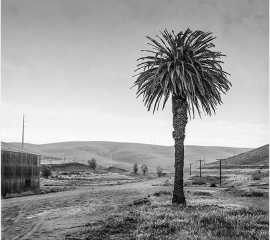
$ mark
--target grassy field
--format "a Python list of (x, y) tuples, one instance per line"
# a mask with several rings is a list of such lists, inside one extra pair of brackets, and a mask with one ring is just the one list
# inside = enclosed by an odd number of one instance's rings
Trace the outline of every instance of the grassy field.
[(204, 169), (202, 172), (203, 176), (201, 179), (198, 171), (194, 171), (192, 175), (185, 174), (185, 185), (187, 206), (178, 206), (171, 203), (173, 183), (173, 177), (168, 178), (159, 184), (151, 186), (166, 186), (168, 190), (157, 192), (126, 206), (122, 207), (102, 220), (89, 223), (84, 231), (78, 232), (77, 237), (72, 239), (106, 240), (113, 239), (148, 240), (161, 240), (165, 239), (176, 240), (181, 239), (185, 240), (222, 239), (269, 239), (269, 187), (268, 183), (269, 179), (269, 170), (234, 169), (223, 171), (223, 185), (221, 189), (219, 186), (218, 170), (208, 170)]
[(184, 207), (171, 204), (171, 197), (169, 192), (161, 192), (161, 194), (154, 194), (148, 198), (149, 200), (148, 204), (130, 206), (110, 215), (104, 220), (91, 225), (88, 230), (81, 239), (97, 240), (114, 239), (152, 240), (175, 239), (191, 240), (202, 239), (268, 239), (269, 221), (269, 216), (267, 211), (251, 208), (244, 208), (230, 204), (224, 204), (216, 200), (211, 200), (211, 193), (197, 191), (197, 194), (188, 194), (189, 202), (188, 206)]

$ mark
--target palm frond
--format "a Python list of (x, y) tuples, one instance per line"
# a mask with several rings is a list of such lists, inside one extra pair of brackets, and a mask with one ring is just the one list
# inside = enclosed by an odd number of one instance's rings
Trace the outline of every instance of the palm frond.
[(228, 73), (222, 70), (223, 61), (219, 60), (226, 55), (211, 50), (215, 45), (211, 42), (215, 39), (211, 32), (195, 31), (193, 32), (188, 28), (185, 32), (171, 33), (166, 29), (161, 33), (161, 37), (157, 35), (158, 40), (148, 37), (149, 43), (147, 44), (153, 48), (150, 50), (141, 50), (154, 55), (139, 58), (138, 61), (142, 61), (137, 66), (136, 72), (140, 72), (135, 75), (137, 78), (133, 86), (137, 86), (137, 97), (142, 96), (145, 104), (149, 111), (153, 105), (153, 113), (159, 109), (160, 102), (163, 98), (162, 110), (163, 110), (170, 95), (180, 96), (186, 99), (188, 104), (188, 112), (190, 117), (195, 116), (195, 108), (201, 118), (201, 111), (210, 116), (215, 110), (217, 105), (222, 103), (221, 98), (221, 93), (225, 94), (230, 89), (231, 85), (227, 78)]

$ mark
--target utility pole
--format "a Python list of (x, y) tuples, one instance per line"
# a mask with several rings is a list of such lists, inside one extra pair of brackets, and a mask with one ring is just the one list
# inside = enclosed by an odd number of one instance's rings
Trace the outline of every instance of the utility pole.
[(24, 118), (25, 117), (23, 113), (23, 122), (22, 135), (22, 149), (24, 146), (24, 126), (25, 128), (24, 123), (25, 123)]
[(198, 160), (196, 161), (200, 161), (200, 179), (201, 177), (201, 162), (205, 160)]
[(75, 156), (74, 159), (74, 163), (76, 159), (76, 158)]
[(204, 156), (204, 166), (205, 164), (205, 154)]
[(191, 174), (191, 167), (192, 163), (188, 165), (190, 165), (190, 176)]
[(221, 186), (221, 160), (223, 159), (216, 159), (220, 161), (220, 188)]

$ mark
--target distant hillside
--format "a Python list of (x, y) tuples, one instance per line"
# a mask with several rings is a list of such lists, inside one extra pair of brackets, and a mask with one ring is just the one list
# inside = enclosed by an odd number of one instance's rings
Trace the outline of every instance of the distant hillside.
[[(65, 162), (70, 162), (74, 161), (86, 164), (91, 158), (95, 158), (98, 164), (105, 167), (116, 166), (132, 171), (133, 164), (136, 163), (140, 166), (142, 164), (146, 164), (149, 168), (149, 170), (155, 171), (157, 166), (170, 170), (174, 169), (174, 146), (162, 146), (145, 144), (113, 142), (93, 141), (88, 142), (67, 142), (44, 144), (25, 144), (25, 149), (40, 155), (42, 156), (42, 163), (46, 164), (53, 163), (63, 163), (65, 157)], [(191, 162), (193, 167), (198, 167), (199, 163), (197, 160), (205, 158), (206, 163), (212, 162), (219, 158), (227, 158), (234, 155), (234, 153), (239, 154), (252, 149), (246, 148), (220, 147), (210, 146), (185, 146), (185, 167), (188, 168)], [(20, 146), (20, 143), (10, 143), (11, 145)]]
[[(256, 167), (254, 166), (261, 167), (268, 167), (269, 169), (269, 144), (258, 148), (254, 149), (235, 156), (224, 159), (223, 159), (221, 163), (223, 167), (228, 167), (226, 168), (233, 167), (242, 167), (240, 168), (247, 167)], [(208, 168), (212, 168), (219, 167), (219, 160), (215, 162), (210, 164), (207, 164), (203, 167)]]

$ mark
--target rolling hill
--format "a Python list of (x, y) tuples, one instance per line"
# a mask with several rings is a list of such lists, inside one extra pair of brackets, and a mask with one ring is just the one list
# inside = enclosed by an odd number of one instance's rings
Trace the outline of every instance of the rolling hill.
[[(256, 166), (267, 167), (269, 168), (269, 144), (268, 144), (261, 147), (242, 153), (235, 156), (223, 159), (222, 159), (221, 163), (223, 167), (252, 167)], [(207, 164), (203, 167), (207, 168), (212, 168), (219, 167), (219, 161), (215, 161), (215, 162), (208, 164)]]
[[(86, 164), (91, 158), (95, 158), (98, 164), (107, 167), (112, 165), (131, 170), (134, 163), (138, 163), (138, 165), (145, 164), (150, 168), (148, 169), (155, 171), (156, 167), (159, 166), (170, 171), (174, 169), (174, 147), (134, 143), (111, 142), (99, 141), (77, 142), (65, 142), (45, 144), (24, 144), (24, 149), (33, 152), (42, 156), (42, 163), (54, 163), (56, 164), (63, 163), (65, 157), (65, 162), (70, 162), (74, 161)], [(234, 155), (234, 153), (239, 154), (251, 150), (250, 148), (217, 147), (215, 146), (189, 146), (185, 146), (185, 168), (188, 168), (190, 163), (192, 163), (193, 168), (199, 166), (199, 162), (197, 160), (205, 158), (206, 163), (212, 162), (219, 158), (227, 158)], [(20, 143), (8, 143), (19, 148)]]

